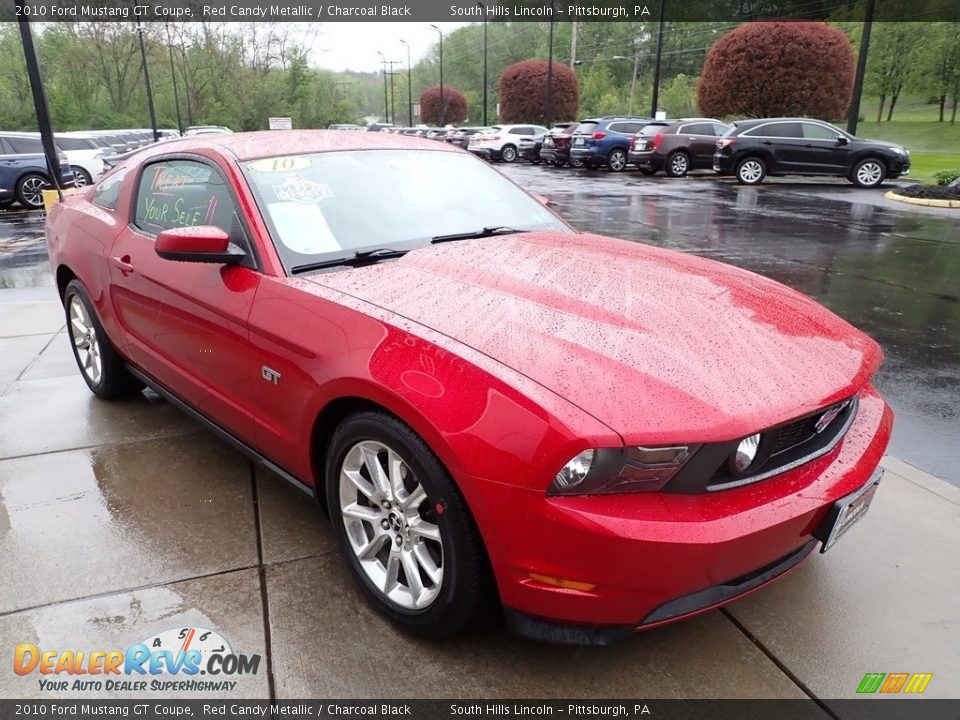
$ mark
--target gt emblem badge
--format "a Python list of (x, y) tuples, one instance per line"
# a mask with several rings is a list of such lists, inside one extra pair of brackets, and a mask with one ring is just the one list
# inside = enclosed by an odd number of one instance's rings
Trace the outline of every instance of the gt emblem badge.
[(281, 374), (270, 368), (266, 366), (262, 366), (261, 373), (263, 379), (275, 385), (277, 385), (282, 377)]

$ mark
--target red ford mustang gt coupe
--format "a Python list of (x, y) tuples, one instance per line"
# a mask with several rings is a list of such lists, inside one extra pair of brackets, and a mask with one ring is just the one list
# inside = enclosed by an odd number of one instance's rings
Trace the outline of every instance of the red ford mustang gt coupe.
[(750, 592), (799, 565), (819, 543), (823, 551), (864, 514), (879, 481), (878, 465), (893, 427), (891, 410), (869, 383), (883, 356), (873, 341), (810, 299), (763, 277), (713, 261), (573, 230), (540, 202), (470, 154), (446, 144), (386, 134), (295, 131), (227, 135), (169, 142), (134, 155), (101, 180), (50, 209), (46, 238), (78, 365), (93, 394), (106, 400), (149, 386), (233, 445), (323, 503), (358, 586), (375, 607), (408, 631), (433, 638), (455, 632), (477, 617), (489, 598), (499, 597), (510, 628), (522, 635), (561, 642), (607, 644), (634, 631), (696, 614)]

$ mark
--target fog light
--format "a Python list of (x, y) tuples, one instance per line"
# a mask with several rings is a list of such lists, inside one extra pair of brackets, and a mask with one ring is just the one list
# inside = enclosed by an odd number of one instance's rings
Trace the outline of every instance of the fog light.
[(730, 470), (735, 474), (741, 474), (747, 471), (757, 456), (761, 437), (759, 433), (750, 436), (740, 441), (734, 454), (730, 457), (729, 464)]
[(567, 489), (572, 488), (580, 484), (586, 477), (593, 464), (595, 453), (594, 449), (589, 449), (582, 452), (570, 460), (561, 470), (556, 477), (555, 484), (560, 489)]

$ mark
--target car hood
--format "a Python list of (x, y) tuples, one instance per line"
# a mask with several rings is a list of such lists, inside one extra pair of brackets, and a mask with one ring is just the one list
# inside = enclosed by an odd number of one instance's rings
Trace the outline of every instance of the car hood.
[(552, 233), (517, 234), (432, 246), (377, 265), (304, 278), (368, 302), (455, 339), (521, 373), (588, 412), (630, 442), (663, 443), (729, 440), (800, 416), (858, 392), (878, 368), (883, 354), (875, 342), (806, 296), (753, 273), (699, 257), (595, 235)]

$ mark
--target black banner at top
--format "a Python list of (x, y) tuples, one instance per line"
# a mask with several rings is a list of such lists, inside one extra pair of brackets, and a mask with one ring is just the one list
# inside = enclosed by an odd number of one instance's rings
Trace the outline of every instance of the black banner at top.
[[(146, 22), (328, 22), (385, 21), (408, 22), (547, 22), (595, 21), (616, 22), (657, 21), (661, 19), (672, 22), (736, 22), (762, 20), (824, 21), (829, 20), (859, 21), (863, 19), (868, 0), (662, 0), (567, 0), (523, 0), (482, 4), (468, 0), (379, 0), (334, 0), (330, 2), (311, 0), (28, 0), (19, 8), (14, 8), (14, 0), (0, 0), (0, 20), (9, 21), (23, 17), (39, 22), (141, 21)], [(960, 2), (956, 0), (875, 0), (875, 22), (960, 22)]]

